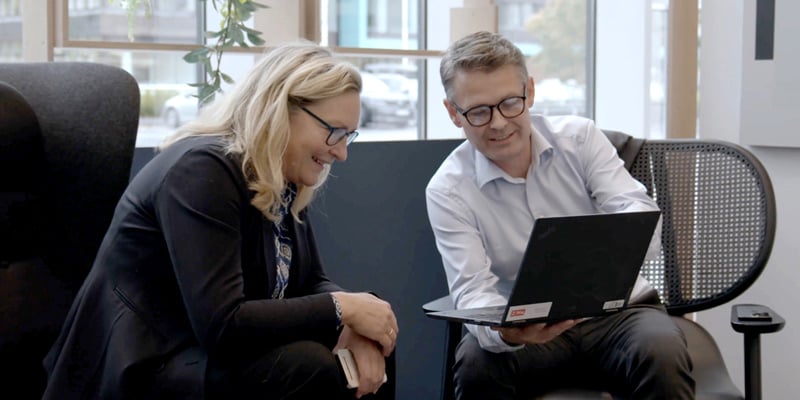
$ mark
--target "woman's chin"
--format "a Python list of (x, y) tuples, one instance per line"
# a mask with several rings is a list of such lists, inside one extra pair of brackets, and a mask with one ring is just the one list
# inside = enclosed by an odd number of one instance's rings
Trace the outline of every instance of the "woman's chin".
[(301, 185), (314, 188), (319, 186), (324, 182), (328, 175), (330, 168), (329, 166), (325, 166), (320, 169), (322, 170), (317, 169), (316, 171), (309, 171), (309, 173), (301, 176), (301, 182), (298, 183)]

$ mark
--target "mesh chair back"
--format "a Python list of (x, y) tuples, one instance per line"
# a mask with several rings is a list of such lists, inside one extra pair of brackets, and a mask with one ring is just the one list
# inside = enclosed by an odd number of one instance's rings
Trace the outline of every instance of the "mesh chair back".
[(753, 283), (765, 266), (773, 244), (776, 215), (775, 202), (770, 180), (763, 166), (749, 151), (732, 143), (713, 141), (672, 139), (668, 140), (648, 140), (641, 149), (631, 168), (632, 175), (644, 184), (663, 212), (662, 253), (657, 259), (647, 262), (642, 268), (642, 273), (658, 291), (670, 314), (680, 315), (710, 308), (735, 298)]

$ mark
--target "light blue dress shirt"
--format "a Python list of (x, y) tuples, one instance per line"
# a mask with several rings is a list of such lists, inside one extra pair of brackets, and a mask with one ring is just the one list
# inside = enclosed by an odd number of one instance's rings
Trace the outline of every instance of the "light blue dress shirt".
[[(659, 209), (654, 200), (647, 195), (645, 187), (628, 173), (613, 146), (591, 120), (579, 117), (546, 117), (533, 115), (531, 144), (533, 159), (526, 178), (513, 178), (484, 156), (468, 140), (461, 144), (447, 157), (430, 181), (426, 189), (427, 208), (430, 221), (443, 262), (451, 296), (458, 309), (506, 304), (535, 219), (540, 217), (652, 210)], [(511, 351), (520, 347), (507, 345), (496, 332), (487, 327), (469, 324), (467, 328), (478, 340), (482, 348), (495, 352)], [(648, 258), (656, 257), (660, 251), (660, 221), (648, 251)], [(648, 289), (649, 283), (640, 276), (632, 294), (632, 298)]]

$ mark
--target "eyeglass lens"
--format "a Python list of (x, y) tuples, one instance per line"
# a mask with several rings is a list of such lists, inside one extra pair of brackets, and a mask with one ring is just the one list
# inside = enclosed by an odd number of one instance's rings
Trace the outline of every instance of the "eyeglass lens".
[(333, 146), (340, 142), (344, 138), (346, 137), (346, 146), (353, 142), (358, 135), (358, 131), (347, 131), (347, 128), (334, 127), (312, 112), (305, 107), (299, 107), (305, 112), (319, 122), (329, 130), (329, 134), (326, 139), (326, 144)]
[(329, 146), (333, 146), (340, 142), (344, 138), (346, 138), (346, 145), (350, 145), (354, 141), (358, 135), (358, 131), (348, 131), (344, 128), (338, 128), (330, 127), (330, 133), (327, 138), (326, 142)]
[(502, 116), (506, 118), (511, 118), (519, 116), (524, 110), (525, 100), (525, 96), (515, 96), (503, 100), (495, 106), (479, 106), (471, 109), (465, 112), (464, 115), (470, 124), (474, 126), (480, 126), (488, 124), (491, 121), (493, 109), (496, 107)]

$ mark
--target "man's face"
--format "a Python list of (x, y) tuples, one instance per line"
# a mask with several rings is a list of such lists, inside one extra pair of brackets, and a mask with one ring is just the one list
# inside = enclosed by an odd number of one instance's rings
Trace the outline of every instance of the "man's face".
[[(453, 123), (464, 130), (466, 137), (479, 151), (512, 176), (517, 176), (522, 167), (526, 172), (530, 163), (531, 155), (530, 139), (531, 129), (529, 109), (533, 104), (534, 91), (532, 78), (521, 79), (518, 67), (508, 65), (491, 72), (479, 71), (458, 71), (453, 81), (453, 99), (443, 101)], [(474, 109), (480, 106), (489, 106), (492, 110), (482, 109)], [(468, 111), (469, 121), (463, 113)], [(486, 124), (487, 117), (491, 119)], [(524, 100), (519, 98), (525, 96)]]

